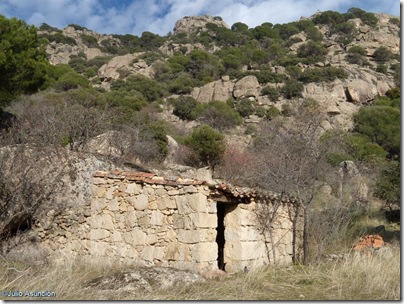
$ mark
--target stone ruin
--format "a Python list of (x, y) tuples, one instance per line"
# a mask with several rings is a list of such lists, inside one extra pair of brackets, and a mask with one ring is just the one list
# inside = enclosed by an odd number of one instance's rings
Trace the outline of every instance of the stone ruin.
[(73, 256), (85, 256), (94, 259), (122, 262), (132, 262), (137, 265), (170, 267), (198, 272), (205, 270), (221, 269), (227, 272), (235, 272), (267, 265), (287, 265), (302, 256), (302, 216), (293, 200), (280, 198), (273, 193), (256, 191), (252, 189), (235, 187), (227, 184), (188, 179), (159, 177), (152, 173), (115, 171), (108, 172), (100, 171), (93, 174), (92, 185), (92, 197), (85, 205), (58, 212), (52, 210), (32, 228), (40, 242), (41, 246), (48, 249), (59, 257), (69, 259)]

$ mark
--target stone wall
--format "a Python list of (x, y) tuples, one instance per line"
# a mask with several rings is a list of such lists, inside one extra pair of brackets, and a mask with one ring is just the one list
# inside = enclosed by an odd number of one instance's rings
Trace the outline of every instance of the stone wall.
[[(293, 251), (298, 253), (301, 247), (301, 229), (295, 229), (295, 237), (298, 241), (293, 245), (293, 205), (289, 202), (277, 203), (275, 199), (254, 199), (252, 195), (238, 194), (201, 181), (163, 178), (150, 173), (122, 172), (97, 172), (92, 179), (93, 195), (90, 201), (78, 210), (66, 210), (60, 214), (54, 211), (48, 213), (33, 229), (45, 247), (58, 253), (59, 257), (68, 257), (74, 255), (81, 255), (121, 262), (133, 262), (139, 265), (150, 266), (154, 265), (199, 271), (218, 268), (219, 247), (223, 250), (222, 261), (227, 272), (242, 271), (245, 267), (249, 269), (264, 265), (273, 264), (285, 265), (291, 263)], [(262, 214), (264, 204), (268, 209), (278, 205), (274, 219), (264, 229), (257, 215)], [(224, 245), (217, 241), (218, 234), (224, 236)], [(223, 218), (218, 218), (218, 209), (224, 210)], [(221, 220), (223, 228), (218, 228)]]
[[(215, 266), (217, 257), (216, 230), (217, 222), (215, 202), (208, 198), (209, 190), (207, 186), (187, 184), (175, 186), (134, 182), (126, 180), (103, 178), (94, 178), (94, 195), (91, 206), (92, 216), (90, 239), (92, 255), (99, 256), (115, 257), (121, 260), (132, 259), (138, 263), (147, 266), (158, 265), (186, 269), (198, 270), (205, 267)], [(156, 178), (154, 182), (159, 182)]]

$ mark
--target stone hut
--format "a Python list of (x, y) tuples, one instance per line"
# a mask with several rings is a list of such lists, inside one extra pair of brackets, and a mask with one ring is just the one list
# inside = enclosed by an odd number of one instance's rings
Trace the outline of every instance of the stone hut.
[(94, 258), (131, 262), (146, 266), (156, 265), (198, 271), (209, 269), (221, 269), (231, 273), (270, 264), (288, 265), (301, 256), (302, 232), (301, 226), (302, 218), (294, 200), (278, 198), (274, 193), (256, 191), (252, 189), (235, 187), (227, 184), (213, 183), (191, 179), (160, 177), (152, 173), (112, 171), (94, 173), (92, 183), (93, 187), (91, 200), (80, 210), (65, 210), (63, 214), (48, 214), (45, 220), (35, 227), (47, 248), (67, 256), (76, 255), (90, 256)]

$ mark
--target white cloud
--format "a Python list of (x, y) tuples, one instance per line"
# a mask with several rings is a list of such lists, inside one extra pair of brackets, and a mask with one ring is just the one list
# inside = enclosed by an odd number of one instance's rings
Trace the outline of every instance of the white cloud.
[[(32, 24), (39, 25), (44, 22), (57, 27), (62, 28), (71, 23), (76, 23), (102, 33), (129, 33), (140, 35), (144, 31), (148, 31), (162, 35), (166, 34), (173, 29), (175, 22), (184, 16), (207, 14), (215, 16), (221, 16), (229, 26), (236, 22), (242, 22), (252, 27), (262, 24), (263, 22), (284, 23), (298, 20), (302, 16), (308, 17), (317, 11), (332, 10), (344, 12), (351, 7), (356, 7), (377, 12), (384, 12), (399, 15), (400, 7), (396, 0), (336, 0), (332, 1), (326, 0), (197, 0), (184, 1), (180, 0), (136, 0), (121, 2), (121, 0), (110, 1), (102, 0), (1, 0), (0, 5), (0, 13), (10, 17), (15, 17), (23, 19)], [(112, 2), (119, 3), (119, 6), (113, 7)], [(110, 7), (102, 6), (107, 1)]]

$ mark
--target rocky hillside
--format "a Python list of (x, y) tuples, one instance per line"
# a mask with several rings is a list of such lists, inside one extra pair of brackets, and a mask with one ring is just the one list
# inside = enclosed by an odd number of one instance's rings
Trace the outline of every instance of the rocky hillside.
[[(0, 215), (0, 234), (17, 235), (23, 226), (26, 230), (46, 212), (66, 208), (67, 202), (75, 206), (84, 206), (91, 190), (86, 182), (96, 169), (116, 169), (150, 171), (161, 176), (180, 176), (208, 180), (213, 178), (244, 186), (259, 187), (275, 192), (295, 195), (300, 192), (291, 187), (303, 185), (307, 195), (321, 181), (324, 185), (321, 189), (316, 212), (343, 202), (363, 204), (374, 199), (399, 206), (400, 197), (400, 20), (394, 16), (368, 13), (354, 7), (344, 14), (328, 11), (285, 24), (273, 24), (268, 21), (254, 28), (240, 22), (228, 26), (221, 17), (201, 16), (185, 17), (177, 21), (172, 32), (163, 37), (146, 31), (140, 37), (132, 35), (101, 35), (79, 25), (72, 24), (62, 30), (43, 24), (38, 30), (38, 36), (44, 39), (49, 64), (39, 65), (46, 76), (23, 96), (17, 86), (16, 97), (0, 109)], [(321, 155), (321, 169), (315, 159)]]
[[(298, 74), (297, 80), (303, 83), (303, 90), (295, 97), (316, 99), (325, 112), (334, 117), (334, 126), (348, 130), (352, 128), (352, 116), (362, 104), (370, 103), (376, 95), (382, 95), (395, 86), (400, 47), (399, 24), (394, 16), (376, 13), (371, 21), (353, 16), (341, 25), (336, 25), (327, 19), (329, 11), (285, 25), (274, 25), (267, 23), (252, 29), (241, 23), (234, 24), (231, 28), (219, 17), (203, 16), (185, 17), (177, 21), (171, 35), (163, 37), (146, 32), (139, 37), (128, 35), (102, 35), (73, 24), (62, 30), (42, 26), (40, 33), (51, 41), (46, 48), (51, 64), (68, 63), (80, 73), (86, 75), (83, 65), (96, 70), (96, 75), (90, 74), (94, 86), (108, 90), (115, 81), (125, 79), (131, 75), (142, 75), (159, 82), (165, 82), (174, 98), (180, 95), (189, 95), (199, 102), (206, 103), (213, 100), (226, 101), (230, 99), (237, 101), (248, 98), (256, 109), (243, 119), (247, 123), (256, 123), (262, 119), (262, 112), (274, 106), (280, 111), (291, 102), (290, 96), (271, 97), (270, 93), (281, 91), (286, 79), (295, 78)], [(184, 65), (193, 55), (207, 58), (195, 58), (196, 64), (207, 64), (216, 65), (215, 69), (208, 70), (206, 76), (197, 75)], [(319, 74), (336, 72), (333, 68), (344, 71), (344, 78), (336, 74), (328, 78)], [(178, 122), (177, 118), (171, 116), (170, 107), (164, 106), (164, 117)], [(389, 59), (383, 58), (383, 50)], [(187, 76), (194, 80), (184, 80)], [(326, 129), (333, 127), (327, 124)], [(247, 44), (255, 44), (252, 48)], [(172, 70), (179, 69), (180, 73)]]

